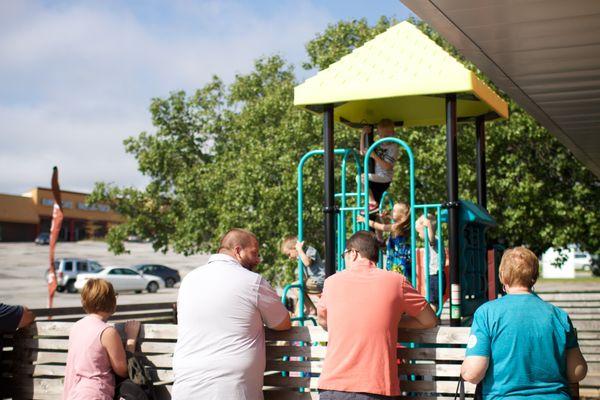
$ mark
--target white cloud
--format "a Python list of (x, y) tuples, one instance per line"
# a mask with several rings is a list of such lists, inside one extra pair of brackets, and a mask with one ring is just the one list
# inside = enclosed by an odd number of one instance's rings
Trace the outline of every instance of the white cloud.
[(309, 2), (284, 1), (267, 12), (232, 1), (193, 2), (179, 0), (174, 2), (148, 2), (144, 9), (134, 10), (121, 1), (108, 2), (53, 3), (26, 1), (0, 3), (0, 140), (0, 192), (21, 193), (32, 186), (48, 186), (53, 165), (58, 165), (61, 173), (61, 186), (68, 190), (90, 190), (96, 180), (112, 181), (122, 185), (144, 185), (145, 179), (137, 172), (135, 160), (125, 153), (122, 144), (124, 138), (152, 128), (147, 108), (152, 97), (167, 95), (169, 91), (180, 89), (192, 90), (204, 84), (215, 73), (229, 81), (236, 73), (248, 72), (255, 58), (278, 52), (294, 63), (304, 58), (304, 44), (331, 19), (327, 12)]

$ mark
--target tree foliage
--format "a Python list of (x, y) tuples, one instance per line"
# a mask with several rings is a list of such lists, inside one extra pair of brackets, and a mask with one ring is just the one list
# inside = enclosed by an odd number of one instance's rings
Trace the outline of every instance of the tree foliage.
[[(321, 122), (319, 117), (293, 107), (293, 88), (297, 83), (293, 67), (278, 55), (257, 60), (251, 73), (236, 76), (232, 84), (226, 85), (217, 77), (190, 96), (181, 91), (151, 101), (150, 110), (156, 133), (143, 132), (125, 140), (125, 149), (137, 159), (140, 171), (151, 179), (144, 189), (120, 188), (108, 183), (97, 183), (89, 202), (104, 202), (126, 217), (125, 223), (111, 228), (108, 237), (110, 248), (116, 252), (125, 251), (124, 240), (131, 233), (151, 240), (155, 250), (165, 251), (170, 248), (185, 254), (214, 250), (220, 236), (232, 227), (244, 227), (256, 233), (263, 245), (261, 271), (278, 282), (293, 280), (293, 266), (278, 253), (281, 238), (297, 231), (296, 173), (299, 160), (309, 150), (322, 147)], [(597, 205), (600, 201), (600, 181), (587, 170), (550, 134), (515, 103), (509, 100), (511, 119), (487, 125), (488, 208), (500, 226), (490, 233), (492, 238), (505, 240), (507, 245), (527, 244), (538, 253), (547, 247), (577, 243), (596, 253), (600, 247), (600, 219)], [(399, 129), (398, 136), (410, 143), (416, 155), (417, 202), (443, 202), (446, 197), (445, 127)], [(372, 27), (364, 20), (337, 23), (329, 26), (306, 45), (308, 60), (302, 65), (307, 69), (323, 69), (396, 22), (382, 18)], [(321, 158), (308, 161), (305, 170), (305, 234), (309, 242), (321, 248), (323, 237), (322, 213), (323, 177)], [(459, 132), (460, 196), (465, 199), (475, 200), (475, 135), (473, 126), (463, 125)], [(336, 148), (358, 147), (358, 132), (336, 124)], [(391, 190), (396, 199), (407, 198), (406, 169), (400, 160)], [(454, 48), (424, 23), (413, 21), (425, 33), (476, 72), (476, 67), (461, 58)]]

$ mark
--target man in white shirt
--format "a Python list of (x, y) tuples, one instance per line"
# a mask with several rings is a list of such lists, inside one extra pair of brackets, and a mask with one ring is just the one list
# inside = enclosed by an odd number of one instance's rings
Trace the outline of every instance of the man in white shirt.
[(289, 314), (275, 291), (266, 280), (252, 270), (260, 261), (258, 239), (251, 232), (234, 228), (223, 237), (218, 253), (211, 256), (207, 264), (192, 271), (182, 280), (178, 300), (178, 340), (174, 351), (173, 367), (175, 378), (172, 396), (173, 400), (196, 399), (207, 399), (258, 400), (263, 399), (262, 390), (265, 365), (265, 341), (263, 324), (274, 330), (287, 330), (291, 326)]

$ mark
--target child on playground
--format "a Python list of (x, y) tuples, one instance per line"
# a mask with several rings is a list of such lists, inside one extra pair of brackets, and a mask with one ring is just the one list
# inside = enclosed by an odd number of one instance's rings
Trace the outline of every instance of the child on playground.
[[(393, 223), (382, 223), (371, 220), (368, 221), (369, 226), (377, 231), (384, 232), (391, 232), (387, 242), (387, 254), (386, 269), (402, 273), (410, 283), (411, 279), (411, 253), (409, 233), (410, 233), (410, 207), (405, 203), (399, 202), (393, 205), (392, 214)], [(362, 216), (358, 216), (357, 220), (362, 223), (365, 219)]]
[[(393, 178), (394, 166), (399, 154), (399, 150), (397, 144), (393, 143), (383, 143), (372, 152), (370, 156), (375, 162), (374, 173), (369, 173), (369, 210), (374, 211), (378, 209), (383, 194), (389, 187)], [(377, 126), (377, 131), (380, 139), (394, 136), (395, 133), (393, 121), (389, 119), (382, 119)], [(371, 127), (366, 124), (361, 133), (359, 153), (364, 156), (367, 150), (366, 141), (366, 137), (371, 131)]]
[[(441, 265), (438, 257), (436, 231), (436, 220), (434, 215), (429, 214), (425, 215), (422, 215), (416, 220), (415, 227), (420, 238), (424, 241), (425, 239), (425, 227), (427, 230), (427, 234), (429, 241), (429, 300), (435, 312), (437, 311), (438, 305), (438, 298), (440, 291), (444, 294), (445, 288), (445, 280), (443, 268), (444, 262), (442, 258)], [(442, 274), (442, 287), (440, 288), (438, 280), (439, 274)], [(442, 257), (445, 255), (442, 252)]]
[(318, 296), (322, 293), (325, 277), (325, 265), (318, 252), (313, 246), (307, 246), (304, 251), (304, 241), (300, 242), (296, 236), (288, 236), (282, 240), (281, 248), (281, 252), (293, 260), (300, 258), (305, 267), (304, 271), (307, 277), (305, 281), (306, 295), (305, 299), (310, 313), (316, 313), (316, 308), (313, 303), (308, 294), (313, 294)]

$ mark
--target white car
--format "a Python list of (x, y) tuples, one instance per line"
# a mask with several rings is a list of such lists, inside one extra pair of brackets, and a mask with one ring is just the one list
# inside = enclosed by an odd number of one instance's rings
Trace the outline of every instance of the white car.
[(87, 280), (93, 278), (100, 278), (109, 281), (113, 286), (116, 292), (131, 291), (139, 292), (146, 290), (150, 293), (154, 293), (160, 288), (165, 288), (165, 283), (162, 278), (152, 275), (140, 273), (133, 269), (124, 267), (107, 267), (96, 273), (78, 274), (74, 287), (79, 291), (81, 291)]

